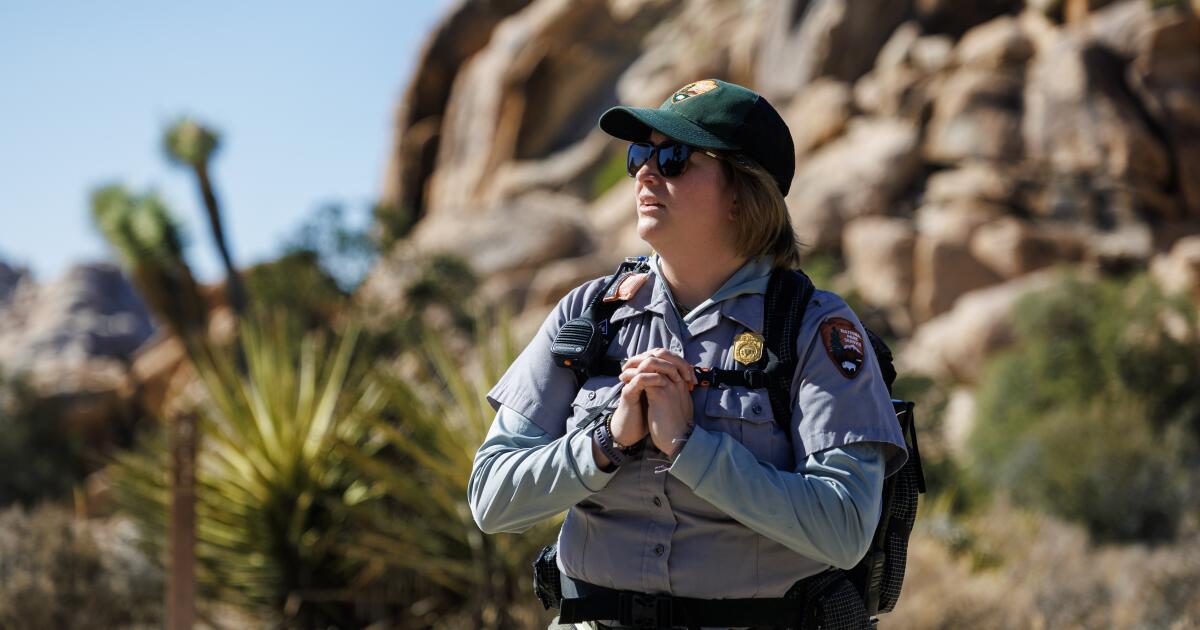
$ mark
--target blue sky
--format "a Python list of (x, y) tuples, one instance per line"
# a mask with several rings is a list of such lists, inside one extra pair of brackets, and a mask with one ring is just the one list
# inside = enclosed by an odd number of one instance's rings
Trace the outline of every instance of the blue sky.
[(154, 188), (162, 195), (186, 229), (189, 261), (200, 278), (211, 281), (222, 275), (192, 177), (165, 161), (160, 145), (163, 128), (181, 115), (191, 115), (220, 131), (224, 142), (212, 165), (235, 261), (240, 267), (269, 257), (321, 203), (341, 201), (361, 224), (380, 189), (381, 176), (392, 137), (392, 117), (425, 37), (451, 3), (446, 0), (415, 2), (364, 0), (352, 3), (259, 1), (194, 3), (135, 1), (112, 2), (7, 0), (0, 4), (0, 261), (29, 266), (40, 281), (59, 277), (72, 263), (111, 259), (91, 222), (87, 196), (96, 185), (120, 181), (138, 191)]

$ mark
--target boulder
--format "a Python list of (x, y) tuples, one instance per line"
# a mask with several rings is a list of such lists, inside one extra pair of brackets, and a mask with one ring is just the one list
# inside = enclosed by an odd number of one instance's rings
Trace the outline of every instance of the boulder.
[(969, 244), (969, 249), (973, 257), (1004, 279), (1011, 279), (1054, 264), (1080, 260), (1083, 248), (1070, 230), (1061, 229), (1057, 226), (1039, 225), (1007, 215), (980, 227), (972, 235)]
[(920, 169), (918, 134), (914, 125), (906, 121), (868, 118), (854, 121), (845, 135), (816, 152), (798, 170), (787, 200), (793, 223), (802, 242), (820, 251), (833, 251), (841, 246), (840, 232), (845, 221), (860, 216), (884, 214), (896, 198), (912, 184)]
[(1169, 252), (1155, 257), (1150, 268), (1152, 277), (1163, 291), (1170, 294), (1186, 294), (1200, 307), (1200, 235), (1183, 238), (1176, 242)]
[(1200, 18), (1195, 11), (1177, 7), (1153, 11), (1148, 29), (1137, 39), (1137, 55), (1128, 68), (1129, 81), (1151, 118), (1166, 137), (1183, 203), (1191, 216), (1200, 216)]
[[(621, 3), (631, 6), (621, 14), (643, 11), (636, 6), (653, 3), (665, 7), (664, 19), (642, 38), (642, 49), (638, 57), (621, 76), (616, 88), (621, 104), (655, 107), (683, 85), (705, 78), (721, 78), (743, 85), (755, 85), (754, 73), (756, 65), (772, 63), (759, 55), (759, 42), (763, 42), (763, 31), (771, 21), (766, 17), (779, 3), (768, 2), (730, 3), (723, 0), (671, 0), (632, 0)], [(783, 107), (791, 93), (781, 96), (762, 91), (777, 106)]]
[(828, 79), (818, 79), (803, 90), (781, 114), (792, 133), (798, 163), (807, 157), (810, 152), (830, 141), (842, 133), (852, 115), (852, 96), (850, 86), (839, 81)]
[(953, 168), (936, 172), (928, 177), (923, 199), (930, 204), (946, 205), (962, 202), (975, 202), (979, 201), (1001, 205), (1009, 205), (1015, 202), (1018, 185), (1016, 181), (1000, 164), (976, 161), (966, 161)]
[(973, 255), (969, 246), (972, 236), (979, 227), (993, 220), (999, 212), (996, 208), (981, 204), (958, 204), (945, 206), (924, 205), (917, 212), (917, 234), (914, 249), (914, 274), (911, 305), (914, 320), (919, 323), (950, 310), (959, 297), (971, 291), (998, 283), (1003, 278)]
[[(130, 283), (115, 265), (100, 263), (74, 266), (60, 279), (39, 286), (27, 277), (9, 291), (7, 300), (0, 302), (0, 366), (10, 373), (31, 372), (51, 372), (71, 364), (83, 371), (79, 381), (86, 381), (86, 366), (92, 359), (110, 359), (119, 363), (128, 360), (134, 352), (155, 331), (150, 314)], [(68, 391), (75, 379), (49, 379), (46, 384), (58, 391)], [(53, 363), (54, 369), (41, 367)]]
[(1097, 213), (1119, 212), (1110, 223), (1172, 207), (1161, 205), (1161, 192), (1171, 177), (1171, 163), (1165, 147), (1148, 125), (1121, 78), (1122, 62), (1109, 48), (1089, 42), (1080, 32), (1070, 31), (1060, 35), (1039, 52), (1032, 63), (1024, 95), (1025, 114), (1022, 120), (1021, 135), (1029, 161), (1037, 167), (1048, 187), (1073, 186), (1066, 197), (1069, 203), (1035, 208), (1039, 213), (1086, 221)]
[(419, 213), (424, 209), (426, 184), (434, 169), (442, 120), (453, 83), (462, 64), (486, 45), (496, 25), (503, 19), (528, 5), (531, 0), (474, 0), (459, 3), (442, 20), (428, 37), (415, 66), (415, 71), (394, 116), (393, 144), (383, 180), (380, 205), (397, 211), (405, 209)]
[[(645, 1), (637, 12), (619, 13), (605, 1), (539, 0), (502, 20), (495, 28), (487, 45), (462, 66), (457, 74), (442, 118), (436, 170), (429, 181), (427, 214), (452, 213), (482, 213), (506, 200), (495, 173), (506, 163), (540, 159), (563, 150), (584, 139), (593, 131), (598, 116), (617, 102), (616, 81), (641, 52), (644, 36), (659, 23), (673, 3)], [(586, 160), (579, 161), (581, 170), (593, 166)]]
[(941, 73), (951, 64), (953, 41), (943, 35), (921, 36), (919, 25), (914, 22), (906, 22), (896, 29), (877, 57), (875, 67), (854, 85), (855, 102), (859, 109), (878, 116), (902, 117), (916, 122), (924, 119), (936, 86), (941, 79)]
[(912, 0), (784, 0), (770, 3), (772, 10), (765, 18), (766, 29), (760, 50), (757, 72), (753, 78), (755, 84), (768, 99), (784, 97), (797, 93), (812, 80), (821, 77), (829, 77), (846, 82), (854, 82), (871, 68), (877, 54), (895, 28), (902, 23), (911, 10)]
[(938, 380), (970, 385), (976, 384), (988, 358), (1012, 343), (1011, 313), (1018, 300), (1031, 293), (1051, 287), (1057, 281), (1058, 273), (1048, 270), (1027, 275), (996, 286), (972, 292), (959, 299), (953, 309), (920, 325), (910, 340), (896, 356), (899, 372), (923, 375)]
[(869, 216), (855, 219), (848, 223), (843, 235), (843, 249), (847, 270), (854, 287), (862, 299), (871, 305), (891, 309), (903, 309), (908, 305), (913, 282), (913, 256), (915, 241), (915, 232), (909, 220), (899, 218), (876, 216)]
[(1021, 156), (1021, 100), (1023, 81), (1021, 72), (1012, 70), (986, 70), (964, 67), (951, 74), (939, 86), (937, 96), (933, 103), (933, 114), (929, 124), (924, 152), (926, 157), (933, 162), (950, 163), (972, 159), (1013, 162)]
[(1034, 45), (1017, 20), (1009, 16), (1002, 16), (980, 25), (965, 33), (954, 50), (955, 61), (959, 66), (988, 71), (1022, 68), (1034, 53)]

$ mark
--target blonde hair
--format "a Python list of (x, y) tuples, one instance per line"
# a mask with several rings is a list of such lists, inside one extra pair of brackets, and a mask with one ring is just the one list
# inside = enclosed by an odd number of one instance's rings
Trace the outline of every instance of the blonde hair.
[(800, 244), (793, 228), (783, 194), (772, 175), (755, 162), (741, 156), (728, 156), (722, 161), (729, 182), (736, 196), (736, 232), (734, 246), (738, 254), (752, 258), (767, 256), (773, 258), (773, 267), (798, 268), (800, 264)]

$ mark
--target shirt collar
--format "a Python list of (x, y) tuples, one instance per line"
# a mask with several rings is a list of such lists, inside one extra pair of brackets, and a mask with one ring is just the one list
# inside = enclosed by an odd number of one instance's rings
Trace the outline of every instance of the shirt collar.
[[(717, 325), (718, 314), (735, 321), (757, 333), (762, 333), (764, 298), (773, 267), (769, 258), (750, 259), (732, 275), (710, 298), (691, 310), (683, 319), (693, 335)], [(667, 283), (660, 278), (659, 258), (656, 254), (650, 261), (651, 272), (646, 285), (636, 295), (616, 309), (610, 319), (614, 322), (634, 316), (648, 310), (664, 316), (673, 315), (674, 305)], [(732, 299), (741, 295), (742, 299)]]

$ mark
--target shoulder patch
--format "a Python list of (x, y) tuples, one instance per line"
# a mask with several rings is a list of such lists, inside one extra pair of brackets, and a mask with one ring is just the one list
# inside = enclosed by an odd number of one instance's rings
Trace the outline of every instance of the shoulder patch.
[(864, 360), (864, 337), (853, 324), (844, 318), (836, 317), (826, 318), (820, 325), (819, 332), (821, 339), (829, 357), (842, 375), (848, 379), (854, 379), (861, 370)]
[(602, 299), (602, 302), (627, 301), (635, 295), (645, 283), (649, 275), (648, 273), (638, 273), (626, 272), (612, 286)]

